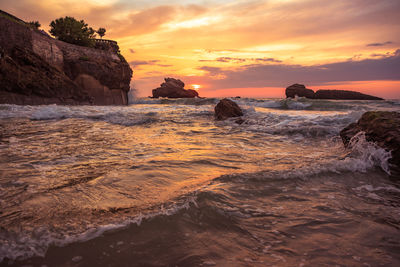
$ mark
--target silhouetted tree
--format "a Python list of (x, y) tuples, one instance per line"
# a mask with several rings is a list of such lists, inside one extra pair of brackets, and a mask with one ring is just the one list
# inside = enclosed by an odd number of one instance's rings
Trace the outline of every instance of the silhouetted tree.
[(39, 21), (31, 21), (27, 23), (29, 24), (28, 25), (33, 28), (38, 29), (41, 27), (41, 23), (40, 25)]
[(58, 39), (70, 43), (84, 46), (93, 47), (94, 43), (93, 37), (94, 39), (96, 32), (90, 27), (82, 20), (79, 21), (72, 17), (66, 16), (67, 17), (56, 19), (50, 23), (50, 33)]
[(99, 28), (97, 31), (97, 33), (101, 38), (105, 35), (106, 29), (104, 28)]

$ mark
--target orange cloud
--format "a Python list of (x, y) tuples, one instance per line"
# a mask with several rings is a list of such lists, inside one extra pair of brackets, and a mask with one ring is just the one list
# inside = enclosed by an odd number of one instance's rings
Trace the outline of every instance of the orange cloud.
[[(338, 0), (334, 1), (316, 0), (268, 0), (241, 1), (227, 0), (211, 0), (206, 3), (193, 5), (194, 1), (173, 0), (167, 2), (159, 0), (143, 1), (110, 0), (106, 1), (88, 0), (83, 6), (81, 1), (75, 0), (58, 1), (54, 0), (2, 0), (0, 7), (26, 20), (40, 20), (45, 29), (51, 20), (61, 16), (69, 15), (86, 21), (94, 28), (103, 27), (107, 29), (106, 37), (117, 40), (124, 55), (129, 62), (137, 62), (134, 72), (134, 82), (141, 95), (148, 95), (162, 80), (163, 76), (177, 77), (194, 84), (202, 84), (201, 92), (213, 88), (215, 94), (220, 90), (226, 90), (230, 88), (265, 88), (265, 86), (287, 86), (291, 81), (325, 85), (329, 82), (364, 80), (378, 80), (399, 79), (385, 62), (400, 46), (400, 22), (397, 17), (400, 12), (400, 2), (396, 0), (379, 1), (365, 0)], [(331, 68), (335, 66), (348, 67), (351, 62), (363, 62), (365, 70), (360, 74), (357, 68), (345, 71), (335, 70), (335, 76), (318, 73), (318, 66)], [(364, 65), (372, 60), (381, 60), (382, 64)], [(309, 78), (308, 72), (314, 73), (315, 78)], [(369, 77), (360, 77), (362, 73), (369, 73)]]

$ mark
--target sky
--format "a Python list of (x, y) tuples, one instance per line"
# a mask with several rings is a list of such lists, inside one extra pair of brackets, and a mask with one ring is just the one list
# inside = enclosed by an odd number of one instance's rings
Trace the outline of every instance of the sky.
[(135, 1), (123, 0), (0, 0), (0, 8), (26, 21), (39, 20), (45, 30), (53, 19), (69, 15), (84, 20), (94, 28), (104, 27), (107, 31), (104, 38), (118, 41), (122, 53), (134, 71), (131, 87), (136, 89), (138, 97), (151, 96), (151, 90), (158, 87), (165, 77), (175, 77), (185, 82), (187, 88), (197, 88), (200, 96), (211, 97), (238, 96), (247, 97), (284, 97), (284, 89), (294, 83), (301, 83), (312, 89), (341, 89), (354, 90), (390, 99), (400, 99), (400, 0), (254, 0), (250, 1), (212, 0), (171, 0), (139, 0)]

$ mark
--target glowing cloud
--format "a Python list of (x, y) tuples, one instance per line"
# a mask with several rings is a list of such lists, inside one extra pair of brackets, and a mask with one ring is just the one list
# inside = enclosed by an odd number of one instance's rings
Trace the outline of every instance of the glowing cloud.
[[(83, 6), (82, 1), (74, 0), (57, 1), (53, 0), (2, 0), (0, 4), (0, 8), (25, 20), (39, 20), (43, 29), (48, 30), (49, 22), (58, 17), (67, 15), (86, 20), (93, 28), (104, 27), (108, 30), (105, 38), (117, 40), (122, 53), (128, 62), (135, 66), (133, 80), (139, 96), (148, 96), (164, 77), (178, 77), (188, 84), (201, 84), (202, 93), (221, 95), (218, 91), (233, 92), (238, 95), (243, 95), (249, 92), (248, 88), (283, 88), (293, 82), (301, 82), (322, 85), (333, 82), (337, 89), (345, 88), (342, 82), (349, 84), (356, 81), (374, 80), (375, 88), (379, 89), (378, 83), (382, 82), (382, 88), (388, 84), (381, 81), (399, 81), (396, 71), (400, 42), (400, 0), (373, 1), (357, 0), (338, 0), (334, 1), (316, 0), (256, 0), (252, 1), (220, 0), (199, 1), (191, 0), (155, 0), (151, 1), (105, 0), (88, 0)], [(400, 88), (395, 89), (398, 83), (393, 83), (389, 90), (385, 90), (384, 97), (400, 98)], [(277, 89), (253, 90), (252, 95), (276, 96)]]

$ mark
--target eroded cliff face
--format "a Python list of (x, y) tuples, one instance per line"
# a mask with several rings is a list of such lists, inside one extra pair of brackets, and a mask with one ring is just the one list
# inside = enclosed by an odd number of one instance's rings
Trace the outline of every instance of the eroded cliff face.
[(129, 84), (133, 73), (128, 63), (111, 50), (102, 50), (78, 46), (53, 39), (39, 32), (0, 16), (0, 74), (0, 103), (21, 104), (83, 104), (106, 105), (126, 105), (128, 101), (127, 94), (130, 88)]

